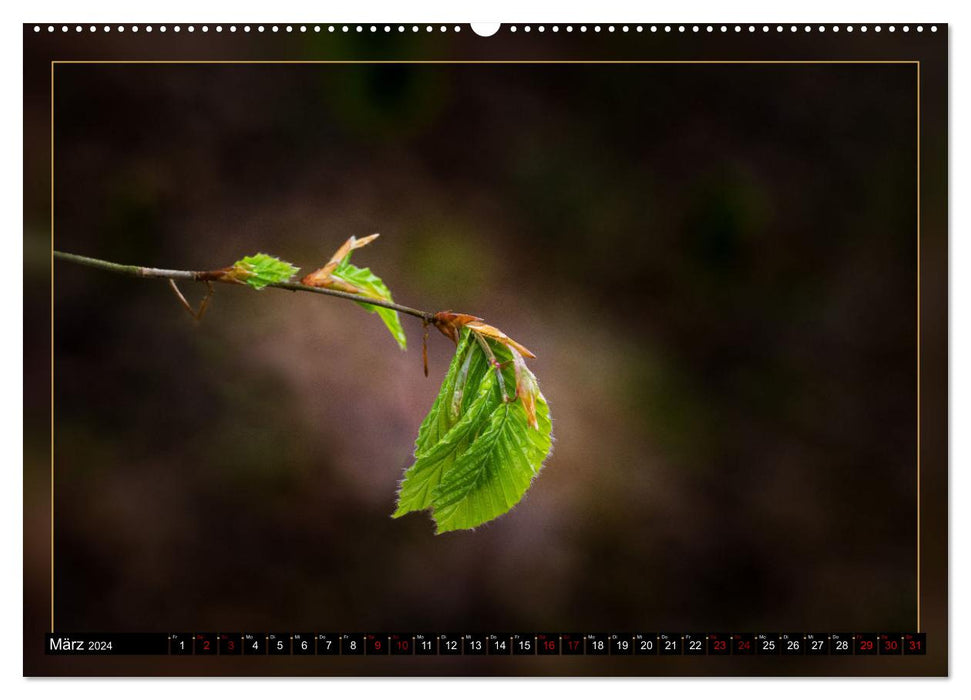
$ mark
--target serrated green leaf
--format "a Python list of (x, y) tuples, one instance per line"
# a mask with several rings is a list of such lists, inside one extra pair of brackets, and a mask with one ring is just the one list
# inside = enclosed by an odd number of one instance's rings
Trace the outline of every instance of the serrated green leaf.
[[(332, 277), (341, 280), (358, 288), (363, 296), (393, 302), (391, 293), (386, 284), (368, 268), (360, 268), (350, 263), (350, 254), (348, 254), (331, 274)], [(402, 349), (406, 349), (407, 340), (397, 311), (363, 302), (357, 302), (367, 311), (378, 314), (394, 338)]]
[(470, 355), (469, 350), (470, 339), (467, 335), (460, 340), (435, 402), (421, 425), (417, 439), (415, 453), (419, 455), (437, 443), (456, 421), (449, 409), (462, 369), (466, 360)]
[[(537, 428), (530, 426), (526, 408), (521, 400), (512, 398), (516, 385), (516, 372), (511, 351), (503, 344), (475, 335), (467, 329), (462, 332), (456, 352), (436, 400), (421, 426), (415, 448), (415, 463), (407, 470), (399, 492), (398, 505), (393, 517), (430, 508), (438, 526), (437, 532), (474, 528), (507, 512), (519, 502), (540, 469), (552, 446), (552, 430), (548, 404), (537, 388), (534, 396)], [(535, 385), (535, 376), (521, 364), (518, 372), (526, 372)], [(498, 373), (492, 364), (493, 358), (503, 369)]]
[(464, 452), (475, 437), (475, 431), (500, 402), (497, 392), (495, 374), (489, 373), (481, 384), (478, 394), (467, 411), (438, 442), (416, 456), (416, 461), (408, 471), (408, 475), (399, 492), (398, 507), (392, 517), (399, 517), (407, 513), (426, 509), (432, 506), (432, 494), (442, 479), (442, 475), (454, 462), (457, 456)]
[[(410, 512), (423, 510), (431, 506), (430, 497), (431, 491), (441, 478), (441, 470), (432, 470), (416, 469), (421, 457), (437, 445), (449, 432), (458, 420), (457, 412), (452, 410), (453, 398), (457, 390), (464, 391), (464, 386), (459, 389), (459, 378), (464, 374), (467, 381), (472, 357), (469, 334), (465, 334), (460, 340), (438, 394), (430, 410), (420, 426), (415, 445), (416, 463), (407, 470), (399, 491), (397, 508), (392, 517), (396, 518)], [(481, 377), (474, 377), (474, 381), (481, 381)]]
[(541, 394), (537, 403), (538, 430), (531, 428), (521, 402), (500, 403), (488, 417), (485, 428), (465, 452), (459, 456), (445, 473), (432, 495), (434, 518), (438, 526), (437, 533), (473, 528), (506, 513), (520, 501), (540, 469), (551, 448), (551, 426), (548, 405)]
[(257, 290), (262, 290), (268, 285), (287, 281), (300, 270), (290, 263), (263, 253), (259, 253), (255, 255), (244, 257), (232, 266), (231, 276), (247, 284)]

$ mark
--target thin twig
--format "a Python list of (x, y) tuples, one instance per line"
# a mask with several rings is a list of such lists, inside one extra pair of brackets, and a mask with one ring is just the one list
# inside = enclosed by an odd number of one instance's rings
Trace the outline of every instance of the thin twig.
[(195, 311), (182, 293), (174, 279), (168, 279), (169, 286), (183, 307), (194, 319), (198, 320), (198, 318)]
[[(54, 258), (65, 261), (134, 277), (175, 280), (240, 283), (222, 279), (223, 270), (198, 271), (172, 270), (121, 264), (80, 255), (58, 251), (53, 251)], [(434, 317), (432, 313), (391, 302), (320, 287), (312, 287), (296, 283), (282, 282), (266, 285), (274, 288), (292, 291), (308, 292), (336, 297), (360, 303), (387, 308), (418, 318), (426, 322), (431, 322)]]
[(208, 307), (209, 302), (214, 294), (214, 288), (211, 281), (207, 280), (206, 282), (207, 288), (207, 293), (201, 302), (196, 317), (197, 321), (201, 321)]
[(429, 322), (424, 318), (422, 321), (423, 328), (422, 347), (422, 352), (424, 375), (427, 379), (428, 375), (428, 363), (427, 342), (429, 334), (428, 328)]
[(167, 280), (170, 287), (173, 291), (181, 304), (194, 320), (201, 321), (207, 309), (210, 300), (214, 293), (214, 289), (211, 281), (207, 280), (205, 282), (208, 288), (205, 296), (201, 301), (198, 310), (194, 309), (182, 293), (175, 280), (171, 278)]

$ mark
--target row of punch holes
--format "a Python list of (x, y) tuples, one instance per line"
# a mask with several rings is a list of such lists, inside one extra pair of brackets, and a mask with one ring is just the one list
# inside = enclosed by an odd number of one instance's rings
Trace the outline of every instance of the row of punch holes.
[[(750, 33), (815, 32), (819, 33), (844, 31), (848, 33), (859, 32), (911, 32), (911, 25), (879, 25), (705, 25), (666, 25), (550, 25), (510, 25), (507, 29), (510, 33), (529, 32), (587, 32), (686, 33)], [(160, 25), (156, 27), (149, 25), (121, 25), (100, 27), (103, 32), (168, 32), (208, 33), (211, 29), (217, 32), (252, 32), (321, 33), (408, 32), (462, 32), (462, 26), (430, 25), (240, 25), (215, 25), (211, 28), (207, 25)], [(85, 27), (81, 25), (34, 25), (33, 32), (39, 33), (45, 30), (49, 33), (74, 31), (78, 33), (84, 32)], [(473, 27), (473, 31), (481, 36), (493, 35), (498, 27), (487, 33)], [(92, 33), (99, 31), (99, 26), (91, 25), (86, 28)], [(925, 30), (924, 25), (917, 25), (913, 28), (919, 33)], [(929, 31), (937, 33), (938, 27), (931, 24)]]

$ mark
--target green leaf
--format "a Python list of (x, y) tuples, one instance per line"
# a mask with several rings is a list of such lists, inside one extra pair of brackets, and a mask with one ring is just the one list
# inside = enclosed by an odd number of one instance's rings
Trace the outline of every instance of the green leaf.
[[(368, 268), (360, 268), (350, 263), (350, 252), (341, 262), (333, 272), (332, 277), (341, 280), (358, 288), (363, 296), (393, 302), (392, 295), (386, 284)], [(401, 348), (406, 350), (407, 342), (398, 313), (394, 310), (361, 302), (357, 303), (370, 312), (378, 314)]]
[[(486, 429), (443, 477), (442, 481), (433, 493), (434, 515), (440, 533), (460, 529), (472, 528), (506, 513), (520, 501), (541, 467), (551, 445), (549, 433), (544, 437), (528, 425), (525, 413), (519, 403), (506, 403), (497, 407), (489, 417)], [(545, 401), (541, 401), (538, 408), (541, 430), (550, 430), (548, 408)], [(537, 440), (530, 433), (540, 435)]]
[[(531, 427), (523, 400), (515, 397), (516, 375), (511, 351), (503, 344), (475, 335), (466, 328), (462, 333), (456, 352), (436, 400), (421, 426), (416, 444), (414, 464), (407, 470), (399, 492), (396, 518), (410, 512), (430, 509), (437, 524), (437, 533), (473, 528), (506, 513), (519, 502), (540, 470), (552, 447), (552, 429), (548, 405), (535, 383), (535, 376), (521, 364), (519, 373), (528, 373), (532, 387), (536, 386), (534, 397), (537, 428)], [(498, 373), (492, 363), (493, 358), (503, 369)]]
[[(464, 393), (464, 383), (459, 388), (459, 379), (463, 374), (467, 380), (472, 356), (470, 342), (470, 334), (465, 334), (460, 340), (435, 402), (420, 426), (415, 448), (416, 463), (408, 470), (400, 488), (397, 508), (392, 517), (396, 518), (410, 512), (423, 510), (431, 506), (431, 492), (441, 479), (441, 467), (437, 469), (428, 469), (428, 464), (419, 466), (420, 457), (430, 451), (447, 435), (459, 418), (452, 406), (457, 388)], [(478, 382), (482, 379), (477, 372)]]
[(478, 429), (496, 405), (495, 375), (491, 373), (483, 381), (476, 398), (467, 411), (438, 442), (416, 456), (416, 461), (408, 471), (408, 476), (400, 489), (398, 508), (392, 517), (399, 517), (409, 512), (423, 510), (433, 506), (432, 494), (441, 481), (444, 472), (452, 466), (458, 456), (464, 453), (475, 438)]
[(255, 255), (245, 257), (233, 264), (230, 275), (237, 280), (244, 282), (257, 290), (262, 290), (268, 285), (287, 281), (297, 273), (300, 269), (287, 262), (263, 253), (259, 253)]

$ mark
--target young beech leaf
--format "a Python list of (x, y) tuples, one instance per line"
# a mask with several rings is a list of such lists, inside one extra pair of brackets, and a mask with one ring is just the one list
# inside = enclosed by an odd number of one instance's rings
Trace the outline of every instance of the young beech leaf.
[[(352, 250), (363, 247), (377, 238), (379, 234), (374, 234), (357, 240), (353, 235), (345, 241), (323, 267), (305, 276), (300, 282), (308, 286), (325, 287), (378, 300), (393, 301), (391, 293), (383, 281), (367, 268), (360, 268), (350, 263)], [(401, 348), (406, 349), (407, 342), (397, 311), (370, 304), (358, 302), (367, 311), (378, 314)]]
[[(443, 468), (454, 460), (454, 454), (445, 455), (437, 454), (433, 460), (423, 460), (424, 456), (443, 443), (461, 417), (461, 409), (464, 401), (476, 392), (466, 392), (471, 374), (471, 386), (478, 387), (482, 384), (488, 367), (484, 354), (471, 352), (475, 343), (466, 332), (461, 339), (436, 399), (420, 427), (415, 450), (415, 464), (407, 471), (399, 493), (397, 510), (392, 517), (399, 517), (409, 512), (424, 510), (431, 507), (431, 491), (440, 482)], [(449, 439), (454, 442), (459, 435), (468, 436), (468, 431), (464, 428), (460, 432), (452, 433)]]
[(287, 262), (263, 253), (259, 253), (252, 256), (247, 256), (234, 263), (232, 267), (225, 271), (224, 277), (245, 283), (257, 290), (261, 290), (271, 284), (287, 281), (297, 273), (300, 269)]
[(408, 474), (399, 494), (399, 504), (394, 517), (416, 510), (422, 510), (434, 506), (433, 496), (435, 488), (440, 484), (444, 474), (455, 462), (457, 457), (464, 453), (476, 438), (476, 432), (488, 417), (490, 411), (495, 408), (493, 393), (496, 384), (495, 375), (487, 375), (480, 386), (475, 399), (471, 404), (468, 411), (457, 421), (439, 441), (416, 457), (414, 465), (409, 469)]
[(473, 528), (506, 513), (519, 502), (542, 466), (552, 447), (552, 429), (548, 405), (533, 375), (517, 351), (504, 343), (462, 327), (456, 352), (436, 400), (421, 426), (416, 444), (414, 464), (407, 470), (399, 492), (397, 509), (392, 517), (430, 508), (437, 525), (437, 533)]
[[(348, 254), (335, 270), (332, 276), (334, 280), (346, 283), (356, 288), (358, 294), (369, 298), (393, 301), (391, 293), (385, 283), (368, 268), (359, 268), (349, 262), (350, 254)], [(407, 348), (407, 342), (397, 310), (358, 302), (361, 307), (370, 312), (378, 314), (402, 350)]]

